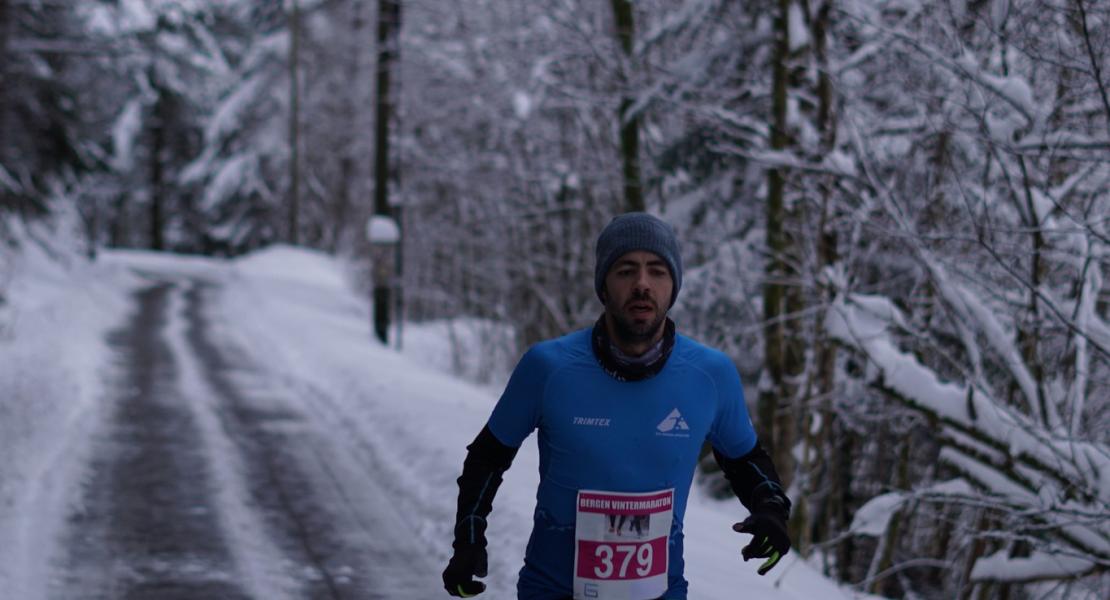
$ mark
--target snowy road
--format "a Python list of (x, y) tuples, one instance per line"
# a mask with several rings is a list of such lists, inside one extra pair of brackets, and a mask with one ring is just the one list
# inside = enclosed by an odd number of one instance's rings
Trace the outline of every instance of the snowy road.
[(306, 385), (290, 385), (288, 377), (268, 371), (261, 361), (217, 332), (232, 325), (213, 309), (222, 284), (196, 277), (168, 278), (163, 274), (136, 294), (133, 317), (109, 337), (116, 356), (110, 378), (111, 406), (93, 436), (81, 501), (66, 519), (62, 547), (49, 582), (50, 599), (310, 598), (315, 599), (434, 598), (443, 594), (433, 574), (438, 571), (401, 510), (405, 499), (397, 497), (354, 431), (344, 429), (345, 417), (328, 397)]

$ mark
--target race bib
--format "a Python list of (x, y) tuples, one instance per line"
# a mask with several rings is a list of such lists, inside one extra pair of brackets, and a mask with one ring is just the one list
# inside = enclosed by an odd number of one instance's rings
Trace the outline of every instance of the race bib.
[(666, 592), (668, 585), (668, 543), (673, 515), (674, 490), (643, 493), (625, 493), (583, 490), (577, 494), (574, 594), (575, 600), (649, 600), (657, 598)]

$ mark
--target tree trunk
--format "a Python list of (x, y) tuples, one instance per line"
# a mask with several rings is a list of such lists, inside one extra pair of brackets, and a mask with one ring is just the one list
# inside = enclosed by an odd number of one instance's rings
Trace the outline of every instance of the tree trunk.
[[(1105, 112), (1104, 117), (1108, 135), (1110, 132), (1110, 86), (1104, 78), (1101, 58), (1096, 52), (1096, 40), (1093, 40), (1086, 6), (1087, 0), (1076, 0), (1079, 17), (1080, 32), (1083, 38), (1083, 46), (1087, 54), (1088, 63), (1090, 67), (1089, 71), (1096, 85), (1103, 108)], [(1098, 44), (1101, 48), (1105, 49), (1105, 44)]]
[(349, 153), (340, 159), (339, 179), (335, 197), (332, 208), (330, 232), (327, 249), (334, 254), (339, 250), (347, 223), (349, 209), (352, 204), (352, 184), (351, 180), (354, 172), (354, 159)]
[(1053, 417), (1056, 407), (1048, 407), (1048, 401), (1044, 389), (1045, 373), (1038, 346), (1041, 335), (1040, 327), (1043, 322), (1039, 305), (1038, 296), (1045, 270), (1043, 264), (1042, 256), (1046, 249), (1046, 242), (1041, 229), (1042, 225), (1034, 204), (1029, 178), (1024, 159), (1019, 158), (1023, 179), (1024, 194), (1026, 203), (1025, 210), (1029, 218), (1027, 225), (1031, 234), (1032, 253), (1030, 257), (1029, 304), (1028, 321), (1032, 331), (1027, 331), (1025, 327), (1019, 327), (1018, 333), (1024, 361), (1035, 379), (1037, 398), (1026, 399), (1029, 403), (1035, 401), (1040, 411), (1040, 415), (1029, 415), (1041, 420), (1042, 425), (1049, 427), (1057, 426)]
[(288, 242), (295, 245), (299, 243), (300, 181), (299, 128), (300, 95), (299, 86), (300, 18), (299, 0), (292, 0), (288, 26), (290, 38), (289, 53), (290, 105), (289, 124), (290, 162), (290, 180), (288, 218)]
[[(0, 140), (8, 140), (9, 124), (7, 120), (7, 101), (12, 84), (7, 80), (8, 74), (8, 64), (9, 58), (8, 49), (10, 22), (12, 18), (11, 11), (9, 7), (9, 0), (0, 0)], [(6, 156), (6, 144), (0, 143), (0, 161)]]
[[(378, 43), (376, 84), (374, 214), (392, 217), (393, 213), (389, 203), (390, 182), (393, 175), (390, 170), (389, 140), (390, 124), (392, 117), (391, 76), (395, 63), (399, 60), (401, 16), (400, 0), (379, 0), (377, 43)], [(377, 337), (384, 343), (388, 343), (388, 330), (390, 323), (390, 309), (392, 300), (390, 292), (392, 281), (374, 281), (374, 326)]]
[[(14, 154), (11, 147), (13, 130), (9, 105), (9, 97), (14, 87), (9, 79), (9, 55), (8, 48), (9, 34), (13, 17), (9, 4), (9, 0), (0, 0), (0, 168), (5, 169), (10, 175), (15, 176), (14, 169), (10, 159)], [(14, 193), (0, 186), (0, 211), (8, 211), (15, 209)]]
[[(830, 513), (835, 531), (847, 531), (852, 521), (855, 499), (852, 491), (853, 467), (856, 463), (856, 434), (846, 427), (840, 427), (834, 440), (835, 450), (831, 460), (833, 472), (830, 477), (832, 488), (830, 492)], [(835, 552), (836, 573), (841, 581), (852, 579), (852, 566), (855, 559), (856, 544), (853, 536), (846, 536), (836, 545)]]
[(164, 97), (164, 91), (160, 90), (156, 83), (155, 88), (158, 98), (155, 102), (153, 109), (151, 128), (152, 139), (149, 157), (150, 161), (150, 188), (149, 223), (150, 249), (160, 251), (165, 249), (164, 236), (164, 208), (165, 184), (164, 161), (167, 150), (167, 133), (168, 119), (166, 101)]
[[(765, 359), (770, 385), (761, 391), (758, 408), (760, 437), (771, 442), (772, 455), (785, 485), (789, 486), (794, 474), (795, 464), (793, 453), (796, 426), (795, 405), (800, 376), (804, 369), (804, 346), (800, 337), (798, 316), (802, 307), (798, 277), (797, 242), (787, 231), (794, 220), (785, 198), (785, 174), (781, 168), (771, 168), (768, 173), (767, 220), (767, 244), (770, 257), (766, 267), (766, 279), (764, 287)], [(771, 148), (779, 152), (789, 145), (787, 117), (789, 42), (787, 17), (791, 0), (779, 0), (775, 19), (776, 39), (773, 71)]]
[[(834, 470), (827, 466), (828, 459), (835, 451), (832, 434), (837, 416), (833, 403), (836, 381), (836, 345), (825, 335), (825, 315), (819, 311), (813, 327), (813, 342), (814, 368), (807, 384), (806, 405), (815, 408), (805, 412), (805, 462), (802, 471), (805, 485), (800, 488), (801, 501), (809, 510), (799, 511), (790, 524), (799, 553), (805, 555), (813, 543), (822, 541), (832, 535), (826, 505), (829, 500), (829, 491), (833, 486), (830, 477)], [(827, 42), (832, 0), (821, 3), (811, 25), (817, 81), (815, 92), (818, 104), (815, 124), (820, 136), (820, 155), (826, 155), (835, 148), (836, 130), (833, 111), (833, 88), (830, 80)], [(835, 201), (831, 190), (837, 183), (831, 178), (814, 179), (820, 184), (821, 203), (816, 242), (817, 274), (838, 262), (836, 230), (832, 224)], [(817, 277), (820, 300), (824, 306), (830, 306), (836, 291)]]
[[(877, 595), (881, 594), (890, 597), (896, 596), (897, 591), (893, 585), (894, 580), (880, 575), (892, 566), (894, 556), (901, 534), (903, 523), (912, 513), (912, 507), (907, 505), (896, 511), (892, 516), (888, 526), (882, 537), (881, 551), (876, 557), (872, 573), (869, 573), (869, 578), (873, 578), (869, 587), (869, 592)], [(911, 452), (911, 444), (908, 438), (903, 441), (899, 456), (896, 477), (896, 489), (905, 490), (909, 488), (909, 463)]]
[(623, 83), (625, 87), (618, 111), (624, 204), (625, 211), (644, 211), (646, 205), (643, 197), (641, 169), (639, 154), (639, 117), (629, 115), (635, 101), (631, 94), (632, 76), (633, 42), (635, 33), (633, 7), (630, 0), (611, 0), (617, 35), (624, 56), (625, 74)]
[[(329, 249), (334, 253), (339, 249), (349, 225), (350, 210), (354, 203), (354, 190), (353, 179), (355, 175), (357, 130), (354, 125), (359, 122), (359, 86), (350, 85), (345, 92), (344, 118), (348, 126), (343, 135), (344, 142), (343, 153), (340, 163), (340, 178), (333, 206)], [(359, 81), (360, 71), (360, 58), (364, 45), (363, 35), (366, 22), (361, 1), (351, 5), (351, 19), (350, 44), (348, 51), (347, 77), (349, 82)]]
[(989, 514), (986, 510), (982, 510), (975, 526), (975, 530), (972, 535), (973, 541), (970, 548), (961, 574), (960, 581), (961, 586), (959, 600), (970, 600), (977, 587), (971, 580), (971, 573), (976, 561), (987, 552), (987, 540), (980, 534), (991, 529)]
[[(960, 508), (952, 505), (940, 505), (935, 508), (938, 516), (929, 545), (927, 556), (939, 560), (943, 560), (949, 556), (950, 548), (953, 538), (954, 528), (953, 524), (959, 516)], [(938, 569), (930, 569), (923, 574), (923, 582), (928, 588), (942, 590), (950, 588), (950, 575), (946, 570)]]

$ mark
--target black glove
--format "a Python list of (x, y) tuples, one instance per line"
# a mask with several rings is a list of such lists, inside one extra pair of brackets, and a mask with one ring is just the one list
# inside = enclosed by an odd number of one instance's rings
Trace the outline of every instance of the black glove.
[(732, 530), (742, 533), (748, 533), (753, 535), (752, 541), (742, 549), (742, 556), (745, 561), (755, 558), (768, 558), (756, 571), (762, 576), (772, 569), (789, 550), (791, 546), (786, 527), (786, 520), (777, 512), (756, 512), (740, 523), (735, 523)]
[(458, 479), (459, 490), (453, 546), (454, 553), (442, 576), (445, 589), (454, 597), (470, 597), (485, 592), (486, 585), (473, 579), (487, 576), (488, 571), (487, 546), (485, 534), (487, 524), (486, 518), (491, 512), (493, 499), (502, 481), (502, 473), (509, 468), (518, 449), (503, 445), (486, 426), (469, 446), (462, 473)]
[(766, 575), (791, 548), (786, 526), (792, 504), (782, 489), (781, 481), (770, 457), (758, 442), (749, 453), (737, 458), (728, 458), (714, 448), (714, 454), (734, 492), (751, 514), (746, 520), (733, 526), (734, 531), (752, 534), (753, 540), (741, 550), (745, 561), (755, 558), (768, 558), (758, 569), (758, 575)]
[(487, 585), (472, 578), (477, 577), (485, 577), (488, 572), (485, 531), (486, 521), (479, 517), (471, 517), (459, 522), (455, 529), (454, 553), (442, 575), (445, 589), (452, 597), (472, 597), (485, 591)]

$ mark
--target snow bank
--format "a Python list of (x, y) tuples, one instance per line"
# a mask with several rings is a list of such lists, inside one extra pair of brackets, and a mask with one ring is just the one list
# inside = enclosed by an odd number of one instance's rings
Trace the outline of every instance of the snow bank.
[[(283, 245), (274, 245), (236, 260), (237, 271), (244, 274), (253, 280), (271, 283), (316, 287), (323, 294), (349, 296), (352, 291), (348, 286), (343, 270), (335, 260), (324, 252)], [(284, 290), (273, 290), (279, 292)]]
[(517, 360), (515, 331), (511, 326), (481, 319), (452, 319), (415, 323), (406, 323), (403, 328), (402, 353), (412, 360), (442, 373), (451, 374), (476, 384), (489, 386), (488, 392), (495, 395), (501, 393), (499, 388), (507, 380)]
[(0, 423), (0, 553), (0, 587), (13, 598), (34, 599), (45, 593), (41, 573), (49, 557), (53, 517), (64, 506), (76, 475), (68, 469), (81, 449), (82, 433), (96, 419), (104, 383), (101, 377), (109, 361), (106, 333), (124, 321), (130, 306), (129, 293), (139, 281), (132, 275), (114, 266), (87, 262), (53, 232), (40, 225), (29, 229), (17, 223), (13, 227), (21, 243), (18, 252), (5, 247), (0, 266), (7, 303), (0, 305)]

